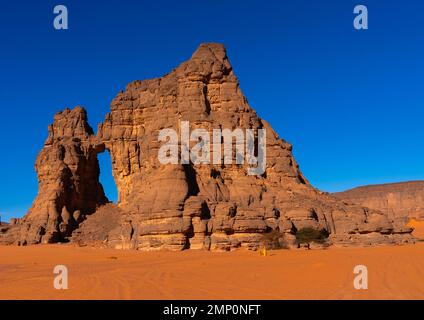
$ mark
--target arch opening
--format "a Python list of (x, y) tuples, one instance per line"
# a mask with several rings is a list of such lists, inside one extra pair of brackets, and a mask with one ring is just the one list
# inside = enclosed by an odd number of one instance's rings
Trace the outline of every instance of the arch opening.
[(119, 198), (118, 197), (118, 192), (116, 184), (114, 178), (112, 174), (112, 163), (110, 154), (107, 149), (103, 152), (98, 154), (98, 160), (100, 169), (100, 173), (99, 180), (102, 185), (106, 196), (110, 202), (117, 203)]

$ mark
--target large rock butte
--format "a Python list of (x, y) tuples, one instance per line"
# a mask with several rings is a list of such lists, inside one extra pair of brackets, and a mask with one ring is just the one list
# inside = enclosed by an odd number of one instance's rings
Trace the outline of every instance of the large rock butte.
[[(329, 234), (328, 242), (338, 245), (369, 245), (414, 242), (410, 228), (381, 212), (356, 205), (349, 205), (330, 195), (313, 188), (301, 173), (293, 156), (291, 145), (280, 138), (267, 122), (261, 119), (249, 105), (240, 88), (223, 46), (219, 44), (207, 43), (200, 46), (190, 59), (165, 76), (150, 80), (132, 82), (111, 102), (111, 111), (100, 125), (96, 137), (88, 124), (85, 110), (79, 107), (58, 113), (49, 129), (49, 136), (35, 163), (39, 181), (39, 191), (32, 207), (24, 218), (13, 221), (0, 235), (0, 242), (10, 244), (25, 244), (46, 243), (71, 240), (80, 243), (96, 241), (115, 248), (147, 250), (160, 249), (194, 249), (229, 250), (239, 247), (256, 249), (272, 231), (281, 234), (287, 243), (294, 245), (295, 233), (301, 228), (325, 229)], [(213, 129), (266, 129), (266, 170), (261, 176), (247, 175), (248, 164), (195, 165), (191, 164), (161, 164), (158, 159), (158, 151), (161, 145), (158, 138), (159, 130), (166, 128), (180, 129), (180, 121), (189, 121), (191, 130), (196, 128)], [(99, 180), (97, 153), (110, 151), (113, 173), (119, 196), (117, 206), (108, 203)]]

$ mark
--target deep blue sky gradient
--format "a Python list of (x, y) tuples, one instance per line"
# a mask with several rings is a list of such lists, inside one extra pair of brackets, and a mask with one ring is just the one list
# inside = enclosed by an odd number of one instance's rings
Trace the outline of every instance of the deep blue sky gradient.
[[(2, 1), (0, 8), (0, 106), (1, 110), (0, 209), (3, 219), (22, 215), (29, 207), (37, 192), (37, 178), (34, 168), (34, 161), (47, 135), (47, 128), (56, 112), (68, 106), (82, 105), (87, 108), (90, 122), (95, 130), (108, 111), (111, 99), (132, 80), (161, 76), (188, 58), (201, 42), (224, 42), (233, 66), (251, 106), (285, 139), (294, 145), (294, 154), (303, 172), (313, 185), (327, 191), (337, 191), (365, 184), (424, 179), (423, 121), (424, 117), (424, 1), (398, 0), (352, 1), (348, 0), (244, 1), (215, 0), (199, 1), (116, 1), (66, 1)], [(369, 30), (359, 32), (353, 28), (353, 7), (358, 4), (366, 4), (369, 11)], [(69, 30), (59, 32), (53, 28), (53, 7), (58, 4), (65, 4), (69, 11)], [(112, 199), (117, 199), (106, 155), (101, 155), (102, 180), (107, 193)]]

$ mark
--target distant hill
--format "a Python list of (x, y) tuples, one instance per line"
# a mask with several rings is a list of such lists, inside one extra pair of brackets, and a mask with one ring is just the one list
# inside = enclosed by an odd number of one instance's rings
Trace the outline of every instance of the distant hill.
[(401, 217), (406, 219), (411, 218), (422, 220), (424, 220), (424, 181), (411, 181), (405, 182), (362, 186), (342, 192), (334, 193), (333, 195), (345, 201), (362, 205), (370, 208), (379, 210), (389, 215), (390, 218), (397, 217)]
[(2, 220), (5, 218), (1, 215), (0, 216), (0, 225), (8, 225), (8, 223)]

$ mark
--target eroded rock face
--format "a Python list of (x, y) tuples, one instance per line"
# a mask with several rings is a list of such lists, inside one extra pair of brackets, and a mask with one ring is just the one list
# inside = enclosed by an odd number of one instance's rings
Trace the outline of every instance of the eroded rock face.
[[(74, 223), (76, 210), (84, 217), (106, 201), (98, 179), (97, 153), (106, 150), (111, 154), (113, 174), (118, 189), (120, 214), (115, 227), (105, 235), (97, 231), (90, 234), (102, 234), (100, 240), (115, 248), (130, 248), (142, 250), (169, 249), (173, 250), (194, 249), (229, 250), (240, 247), (256, 249), (267, 234), (277, 231), (284, 235), (290, 246), (294, 244), (296, 231), (303, 228), (324, 229), (328, 231), (332, 243), (346, 245), (380, 244), (413, 241), (409, 229), (380, 212), (355, 205), (348, 205), (332, 196), (314, 189), (301, 173), (293, 156), (291, 145), (280, 138), (267, 122), (259, 118), (242, 93), (223, 46), (219, 44), (202, 44), (189, 60), (162, 78), (133, 82), (111, 102), (111, 111), (99, 127), (97, 137), (93, 137), (81, 109), (68, 110), (58, 116), (67, 120), (56, 119), (45, 147), (38, 158), (36, 167), (40, 178), (40, 192), (31, 209), (20, 225), (20, 239), (29, 243), (57, 241), (68, 235), (78, 225)], [(159, 142), (160, 129), (171, 128), (181, 133), (181, 121), (189, 121), (191, 131), (197, 128), (205, 129), (212, 133), (213, 129), (266, 130), (266, 170), (260, 175), (248, 175), (249, 164), (192, 164), (161, 164), (158, 158), (159, 149), (163, 143)], [(84, 230), (78, 230), (78, 242), (84, 241)], [(181, 153), (181, 140), (177, 146)], [(192, 146), (199, 141), (191, 141)]]
[(400, 219), (407, 221), (412, 218), (420, 220), (424, 220), (424, 181), (412, 181), (410, 182), (394, 183), (386, 184), (365, 186), (356, 188), (343, 192), (335, 193), (334, 195), (339, 198), (344, 200), (378, 210), (386, 214), (391, 219)]
[(38, 176), (39, 188), (38, 194), (26, 216), (22, 220), (16, 221), (10, 229), (10, 235), (6, 241), (10, 243), (24, 244), (47, 243), (65, 241), (84, 219), (85, 215), (95, 212), (97, 207), (107, 202), (103, 189), (99, 181), (99, 167), (97, 158), (98, 148), (91, 128), (88, 124), (85, 110), (79, 106), (72, 110), (68, 109), (55, 115), (54, 123), (49, 126), (49, 134), (43, 148), (36, 159), (35, 168)]

